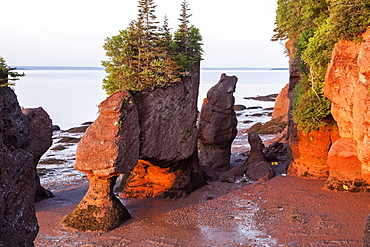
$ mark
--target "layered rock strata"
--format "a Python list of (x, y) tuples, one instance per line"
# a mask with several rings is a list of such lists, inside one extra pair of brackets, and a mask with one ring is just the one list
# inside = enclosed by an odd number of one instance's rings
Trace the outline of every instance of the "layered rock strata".
[(235, 91), (237, 80), (237, 76), (227, 76), (226, 74), (222, 74), (219, 82), (208, 91), (207, 98), (204, 99), (202, 108), (199, 119), (199, 155), (201, 164), (204, 166), (210, 167), (219, 172), (226, 171), (230, 169), (231, 144), (237, 134), (237, 120), (234, 108), (234, 102), (235, 100), (233, 94)]
[(30, 134), (27, 147), (27, 151), (33, 153), (35, 173), (36, 191), (35, 202), (40, 201), (54, 196), (50, 191), (42, 187), (40, 183), (40, 179), (37, 173), (36, 168), (41, 157), (52, 145), (53, 127), (52, 121), (46, 111), (41, 107), (37, 108), (31, 108), (23, 109), (22, 111), (27, 117), (30, 123)]
[(124, 221), (130, 219), (130, 214), (113, 193), (113, 189), (118, 175), (124, 173), (128, 173), (137, 163), (139, 156), (139, 141), (140, 129), (137, 109), (130, 94), (126, 92), (118, 92), (109, 97), (99, 105), (100, 113), (96, 121), (89, 127), (79, 143), (76, 154), (76, 160), (75, 169), (79, 170), (87, 174), (90, 182), (89, 190), (73, 212), (68, 215), (64, 220), (64, 225), (83, 231), (107, 231), (116, 227)]
[(325, 187), (331, 189), (356, 191), (363, 190), (370, 191), (370, 108), (370, 58), (370, 30), (363, 35), (365, 41), (360, 43), (359, 42), (341, 41), (336, 44), (332, 55), (332, 59), (326, 75), (325, 84), (325, 94), (331, 100), (332, 104), (331, 112), (338, 124), (340, 139), (335, 142), (331, 148), (328, 155), (328, 165), (330, 169), (330, 175)]
[(34, 155), (28, 149), (30, 138), (30, 122), (22, 112), (17, 100), (15, 93), (8, 87), (0, 87), (0, 246), (33, 246), (33, 242), (38, 232), (38, 225), (35, 212), (34, 203), (35, 193), (36, 195)]

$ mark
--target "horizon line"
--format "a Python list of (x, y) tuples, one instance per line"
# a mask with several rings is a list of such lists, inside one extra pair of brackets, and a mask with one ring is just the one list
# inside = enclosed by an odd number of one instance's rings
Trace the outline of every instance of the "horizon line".
[[(16, 68), (16, 70), (104, 70), (104, 67), (100, 66), (73, 66), (51, 65), (45, 65), (47, 66), (39, 65), (25, 65), (21, 66), (10, 66)], [(257, 70), (255, 69), (264, 70), (288, 70), (288, 67), (234, 67), (236, 66), (224, 67), (217, 66), (213, 67), (202, 67), (199, 69), (204, 70)]]

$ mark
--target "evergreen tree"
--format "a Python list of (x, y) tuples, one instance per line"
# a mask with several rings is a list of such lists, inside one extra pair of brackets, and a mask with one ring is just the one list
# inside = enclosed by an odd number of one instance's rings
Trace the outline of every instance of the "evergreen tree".
[(117, 91), (128, 90), (140, 90), (142, 86), (140, 78), (140, 70), (139, 63), (137, 59), (138, 50), (141, 34), (136, 27), (136, 22), (132, 21), (127, 29), (119, 32), (121, 34), (106, 39), (106, 42), (103, 47), (106, 51), (106, 55), (110, 59), (102, 62), (108, 75), (103, 80), (103, 89), (105, 89), (109, 95)]
[(167, 16), (163, 25), (160, 29), (156, 20), (155, 11), (156, 6), (153, 0), (139, 0), (138, 9), (138, 17), (136, 21), (131, 22), (129, 26), (126, 30), (120, 31), (120, 34), (111, 38), (107, 38), (104, 47), (108, 60), (102, 62), (108, 74), (103, 81), (103, 88), (110, 94), (122, 90), (131, 90), (135, 91), (144, 90), (152, 90), (158, 86), (165, 86), (171, 83), (181, 80), (180, 72), (184, 77), (194, 66), (194, 62), (200, 61), (202, 40), (199, 30), (190, 25), (188, 19), (191, 16), (187, 14), (188, 8), (185, 0), (182, 6), (184, 12), (181, 14), (179, 30), (173, 41), (168, 24)]
[[(24, 77), (25, 75), (24, 73), (20, 73), (13, 71), (17, 69), (16, 68), (7, 66), (5, 59), (2, 57), (0, 57), (0, 86), (3, 86), (14, 85), (14, 81), (20, 79), (20, 77)], [(9, 83), (9, 81), (13, 81), (13, 83)]]
[(193, 15), (189, 14), (190, 9), (187, 0), (184, 0), (181, 5), (181, 11), (179, 19), (180, 23), (177, 30), (174, 35), (175, 49), (177, 56), (176, 60), (179, 66), (183, 76), (187, 76), (189, 72), (193, 70), (195, 63), (201, 59), (202, 51), (202, 37), (198, 29), (191, 25), (189, 19)]

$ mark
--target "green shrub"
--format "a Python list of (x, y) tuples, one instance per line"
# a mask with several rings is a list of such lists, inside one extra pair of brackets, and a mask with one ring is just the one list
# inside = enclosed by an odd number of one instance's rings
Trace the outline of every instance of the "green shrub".
[(353, 40), (362, 40), (358, 37), (370, 26), (370, 0), (278, 0), (278, 4), (275, 34), (272, 40), (283, 40), (287, 39), (291, 40), (296, 52), (292, 55), (299, 58), (300, 64), (299, 64), (301, 80), (295, 91), (296, 97), (293, 106), (293, 120), (297, 125), (299, 129), (308, 132), (334, 122), (330, 113), (330, 101), (324, 96), (324, 84), (326, 71), (330, 62), (331, 56), (335, 43), (342, 39)]
[(332, 119), (330, 109), (331, 103), (328, 98), (321, 94), (317, 94), (312, 90), (303, 89), (301, 84), (295, 88), (296, 97), (294, 100), (294, 104), (292, 114), (293, 120), (297, 125), (299, 130), (306, 132), (317, 130), (322, 127), (327, 125), (332, 124)]

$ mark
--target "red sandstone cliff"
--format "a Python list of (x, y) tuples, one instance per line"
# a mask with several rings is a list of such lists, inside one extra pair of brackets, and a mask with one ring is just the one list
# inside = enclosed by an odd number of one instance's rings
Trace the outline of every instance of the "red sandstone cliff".
[[(370, 187), (370, 108), (370, 30), (363, 35), (365, 42), (340, 41), (336, 44), (332, 54), (331, 62), (326, 74), (325, 85), (325, 93), (332, 103), (332, 114), (338, 125), (338, 131), (334, 128), (325, 128), (306, 134), (298, 131), (291, 122), (289, 132), (290, 153), (291, 163), (289, 169), (289, 174), (302, 177), (326, 179), (325, 187), (332, 190), (367, 191)], [(291, 79), (290, 88), (295, 88), (293, 84)]]
[(332, 189), (340, 190), (344, 189), (353, 191), (362, 190), (369, 187), (370, 179), (370, 71), (370, 30), (363, 35), (365, 41), (360, 43), (359, 42), (341, 41), (337, 43), (334, 49), (331, 62), (326, 74), (325, 85), (325, 93), (332, 103), (332, 115), (338, 123), (340, 139), (334, 143), (329, 152), (328, 157), (328, 165), (330, 169), (329, 179), (326, 183), (326, 187)]

